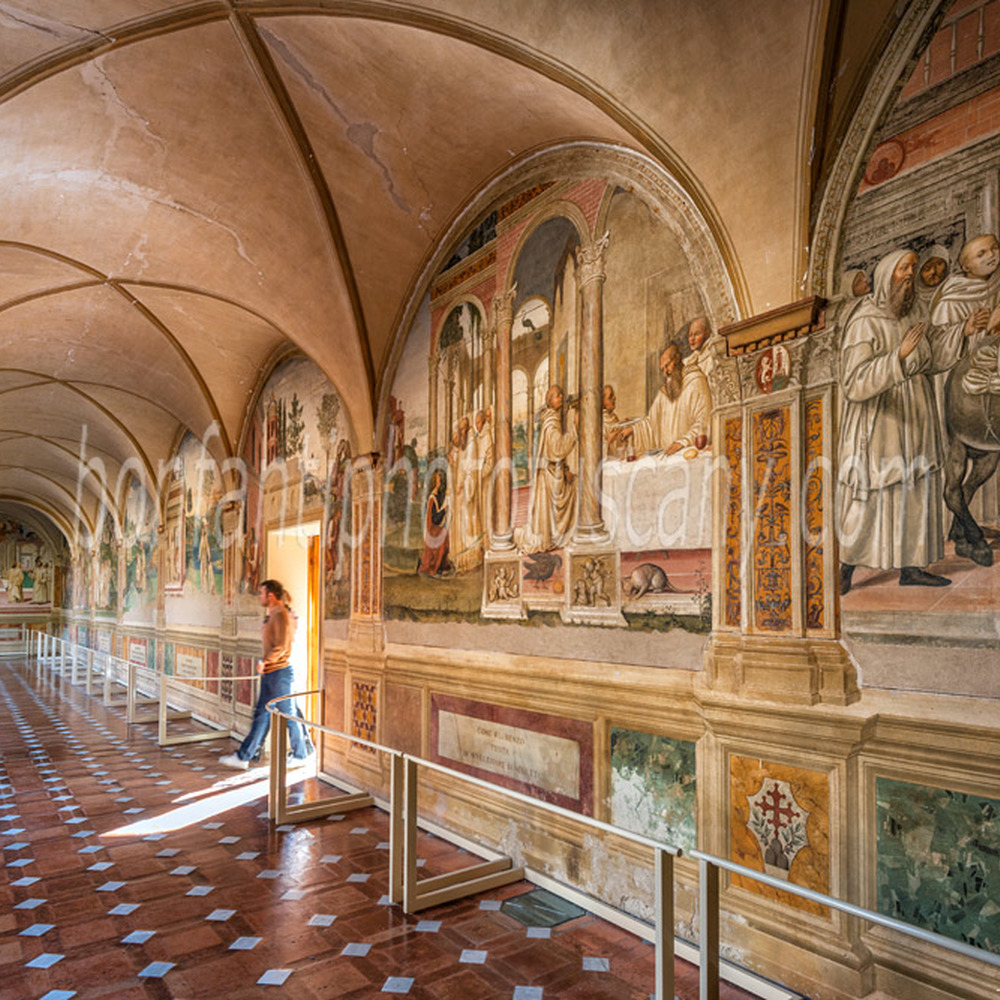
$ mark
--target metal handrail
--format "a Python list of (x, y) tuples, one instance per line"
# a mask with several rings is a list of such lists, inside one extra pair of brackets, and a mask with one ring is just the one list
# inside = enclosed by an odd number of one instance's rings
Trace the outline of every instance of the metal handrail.
[[(1000, 956), (946, 936), (914, 926), (830, 895), (789, 882), (698, 849), (688, 849), (686, 855), (699, 862), (702, 889), (701, 936), (701, 996), (706, 999), (718, 996), (719, 941), (718, 932), (718, 871), (723, 870), (804, 899), (999, 969)], [(266, 703), (266, 710), (272, 715), (286, 721), (295, 721), (332, 736), (385, 753), (400, 761), (408, 761), (473, 785), (655, 850), (659, 869), (660, 855), (682, 856), (683, 850), (494, 783), (462, 772), (419, 756), (329, 726), (280, 711), (275, 705), (286, 700), (322, 694), (322, 688), (277, 696)], [(208, 675), (182, 679), (160, 673), (161, 682), (189, 680), (252, 680), (257, 674), (226, 678)], [(60, 637), (37, 632), (36, 643), (40, 651), (44, 641), (87, 649)], [(131, 662), (103, 654), (126, 664)], [(56, 659), (54, 650), (49, 659)]]
[[(669, 1000), (674, 997), (675, 973), (674, 860), (683, 850), (556, 805), (460, 772), (412, 754), (318, 723), (304, 720), (312, 729), (389, 754), (392, 762), (390, 816), (390, 898), (395, 902), (402, 902), (405, 912), (412, 912), (494, 887), (507, 884), (524, 876), (524, 868), (514, 868), (512, 860), (504, 859), (473, 866), (463, 871), (419, 881), (416, 874), (417, 767), (423, 766), (596, 829), (653, 849), (654, 865), (654, 896), (655, 1000)], [(285, 730), (288, 721), (304, 721), (277, 708), (276, 704), (287, 699), (310, 696), (321, 691), (291, 693), (268, 700), (266, 708), (278, 724), (273, 726), (271, 794), (273, 800), (284, 794), (285, 778)], [(280, 816), (280, 808), (269, 807), (269, 815), (273, 818)]]
[[(718, 869), (746, 877), (773, 888), (781, 890), (955, 953), (1000, 969), (1000, 956), (934, 932), (920, 928), (817, 891), (794, 884), (697, 849), (682, 850), (558, 806), (412, 754), (316, 723), (308, 723), (320, 731), (388, 753), (474, 785), (656, 850), (678, 856), (684, 854), (698, 861), (703, 889), (701, 904), (701, 996), (707, 1000), (718, 996), (719, 949), (718, 930), (719, 899), (717, 888)], [(274, 708), (274, 702), (301, 695), (291, 694), (268, 703), (268, 711), (289, 720), (293, 717)], [(703, 888), (710, 882), (715, 883), (715, 891), (706, 893)], [(302, 695), (319, 693), (311, 690)]]
[(801, 886), (696, 849), (687, 851), (690, 857), (732, 873), (753, 879), (768, 886), (828, 907), (872, 923), (877, 924), (962, 955), (983, 961), (987, 964), (1000, 968), (1000, 954), (995, 954), (934, 932), (925, 930), (818, 891)]
[(322, 732), (415, 762), (421, 766), (450, 775), (491, 791), (501, 793), (516, 800), (572, 820), (624, 838), (646, 847), (666, 851), (675, 857), (683, 856), (684, 850), (604, 822), (591, 817), (467, 774), (452, 769), (422, 757), (321, 724), (284, 713), (273, 707), (278, 702), (322, 693), (322, 689), (304, 692), (296, 692), (271, 699), (267, 704), (267, 709), (271, 714), (280, 716), (288, 720), (303, 723)]

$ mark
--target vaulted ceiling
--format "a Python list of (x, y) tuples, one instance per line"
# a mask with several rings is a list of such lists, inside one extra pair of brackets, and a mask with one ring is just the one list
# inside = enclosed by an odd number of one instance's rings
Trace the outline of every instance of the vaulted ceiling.
[(20, 503), (49, 516), (64, 529), (79, 517), (92, 524), (100, 500), (118, 501), (129, 468), (155, 479), (186, 429), (208, 439), (217, 459), (234, 453), (256, 390), (276, 359), (295, 350), (311, 356), (342, 394), (362, 447), (374, 440), (376, 402), (405, 305), (437, 243), (470, 198), (503, 169), (536, 149), (578, 139), (626, 145), (653, 158), (684, 187), (721, 247), (744, 315), (801, 298), (811, 202), (880, 45), (899, 13), (892, 1), (778, 0), (749, 5), (742, 0), (572, 0), (313, 0), (194, 0), (3, 0), (0, 17), (0, 514)]

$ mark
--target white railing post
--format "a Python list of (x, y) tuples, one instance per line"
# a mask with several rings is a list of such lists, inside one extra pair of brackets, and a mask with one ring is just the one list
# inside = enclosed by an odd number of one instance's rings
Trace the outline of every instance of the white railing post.
[(703, 859), (699, 859), (699, 909), (700, 949), (699, 994), (700, 1000), (719, 1000), (719, 868)]
[(404, 833), (403, 856), (403, 912), (411, 913), (417, 898), (417, 878), (416, 874), (417, 846), (417, 826), (418, 782), (417, 763), (406, 756), (404, 766), (403, 791)]
[(135, 723), (137, 694), (136, 687), (138, 679), (135, 664), (130, 661), (126, 662), (126, 678), (127, 682), (126, 701), (126, 719), (128, 725)]
[(404, 758), (397, 751), (391, 754), (390, 821), (390, 862), (389, 895), (392, 902), (398, 904), (403, 902), (404, 856)]
[(667, 851), (658, 849), (655, 853), (655, 960), (656, 964), (655, 977), (655, 1000), (674, 1000), (675, 966), (674, 929), (674, 856)]
[(164, 673), (159, 676), (158, 731), (158, 743), (161, 747), (164, 746), (167, 740), (167, 717), (168, 713), (167, 698), (167, 675)]

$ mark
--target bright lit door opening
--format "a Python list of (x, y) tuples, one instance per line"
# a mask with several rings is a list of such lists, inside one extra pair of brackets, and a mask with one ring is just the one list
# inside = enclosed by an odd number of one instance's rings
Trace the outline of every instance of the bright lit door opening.
[[(292, 597), (291, 607), (298, 619), (293, 644), (291, 659), (294, 671), (294, 690), (314, 690), (318, 688), (319, 610), (320, 562), (319, 556), (320, 522), (316, 521), (291, 528), (270, 530), (267, 534), (266, 577), (280, 581)], [(300, 707), (307, 718), (316, 721), (316, 698), (304, 699)]]

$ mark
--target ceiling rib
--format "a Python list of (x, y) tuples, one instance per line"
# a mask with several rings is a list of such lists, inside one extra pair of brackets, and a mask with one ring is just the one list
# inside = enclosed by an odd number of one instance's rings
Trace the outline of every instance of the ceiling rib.
[[(44, 499), (33, 494), (12, 494), (0, 491), (0, 511), (5, 507), (16, 506), (26, 507), (35, 512), (44, 514), (61, 531), (68, 543), (73, 535), (73, 526), (58, 509), (51, 507)], [(85, 519), (88, 532), (92, 534), (93, 530), (92, 525)]]
[[(107, 408), (71, 382), (67, 382), (45, 374), (24, 369), (0, 369), (0, 372), (5, 371), (20, 373), (42, 380), (48, 384), (58, 385), (78, 395), (97, 409), (115, 425), (128, 439), (135, 449), (143, 464), (152, 482), (157, 482), (150, 461), (141, 445), (124, 423)], [(9, 393), (20, 391), (21, 387), (5, 390)]]
[[(231, 441), (215, 399), (199, 369), (180, 342), (164, 323), (121, 282), (78, 260), (37, 245), (0, 240), (0, 247), (11, 247), (39, 254), (77, 268), (96, 279), (95, 284), (102, 284), (118, 294), (142, 315), (173, 348), (186, 366), (199, 387), (213, 419), (218, 422), (221, 440), (229, 455), (233, 454)], [(66, 289), (51, 290), (53, 294), (58, 294)], [(0, 311), (10, 307), (5, 305)], [(41, 293), (37, 293), (36, 297), (41, 297)]]
[(81, 521), (90, 527), (90, 522), (74, 494), (56, 479), (37, 470), (21, 466), (0, 465), (0, 470), (13, 470), (25, 473), (47, 483), (63, 494), (69, 499), (72, 509)]
[[(0, 434), (10, 432), (11, 436), (0, 439), (0, 449), (8, 442), (25, 439), (35, 440), (52, 447), (64, 453), (74, 461), (79, 462), (79, 454), (60, 442), (47, 436), (19, 431), (11, 432), (0, 429)], [(106, 484), (102, 484), (106, 495), (101, 497), (106, 501), (109, 497), (115, 507), (119, 506), (121, 501), (114, 493), (107, 489)], [(123, 469), (126, 463), (121, 463), (117, 457), (104, 451), (100, 457), (119, 463)], [(121, 472), (119, 472), (119, 484), (121, 481)]]
[(369, 407), (373, 405), (376, 381), (374, 366), (364, 312), (346, 241), (333, 198), (323, 172), (295, 106), (267, 46), (261, 38), (251, 17), (239, 11), (234, 3), (230, 21), (259, 78), (266, 87), (275, 110), (286, 129), (302, 165), (309, 177), (340, 265), (356, 326), (368, 383)]

